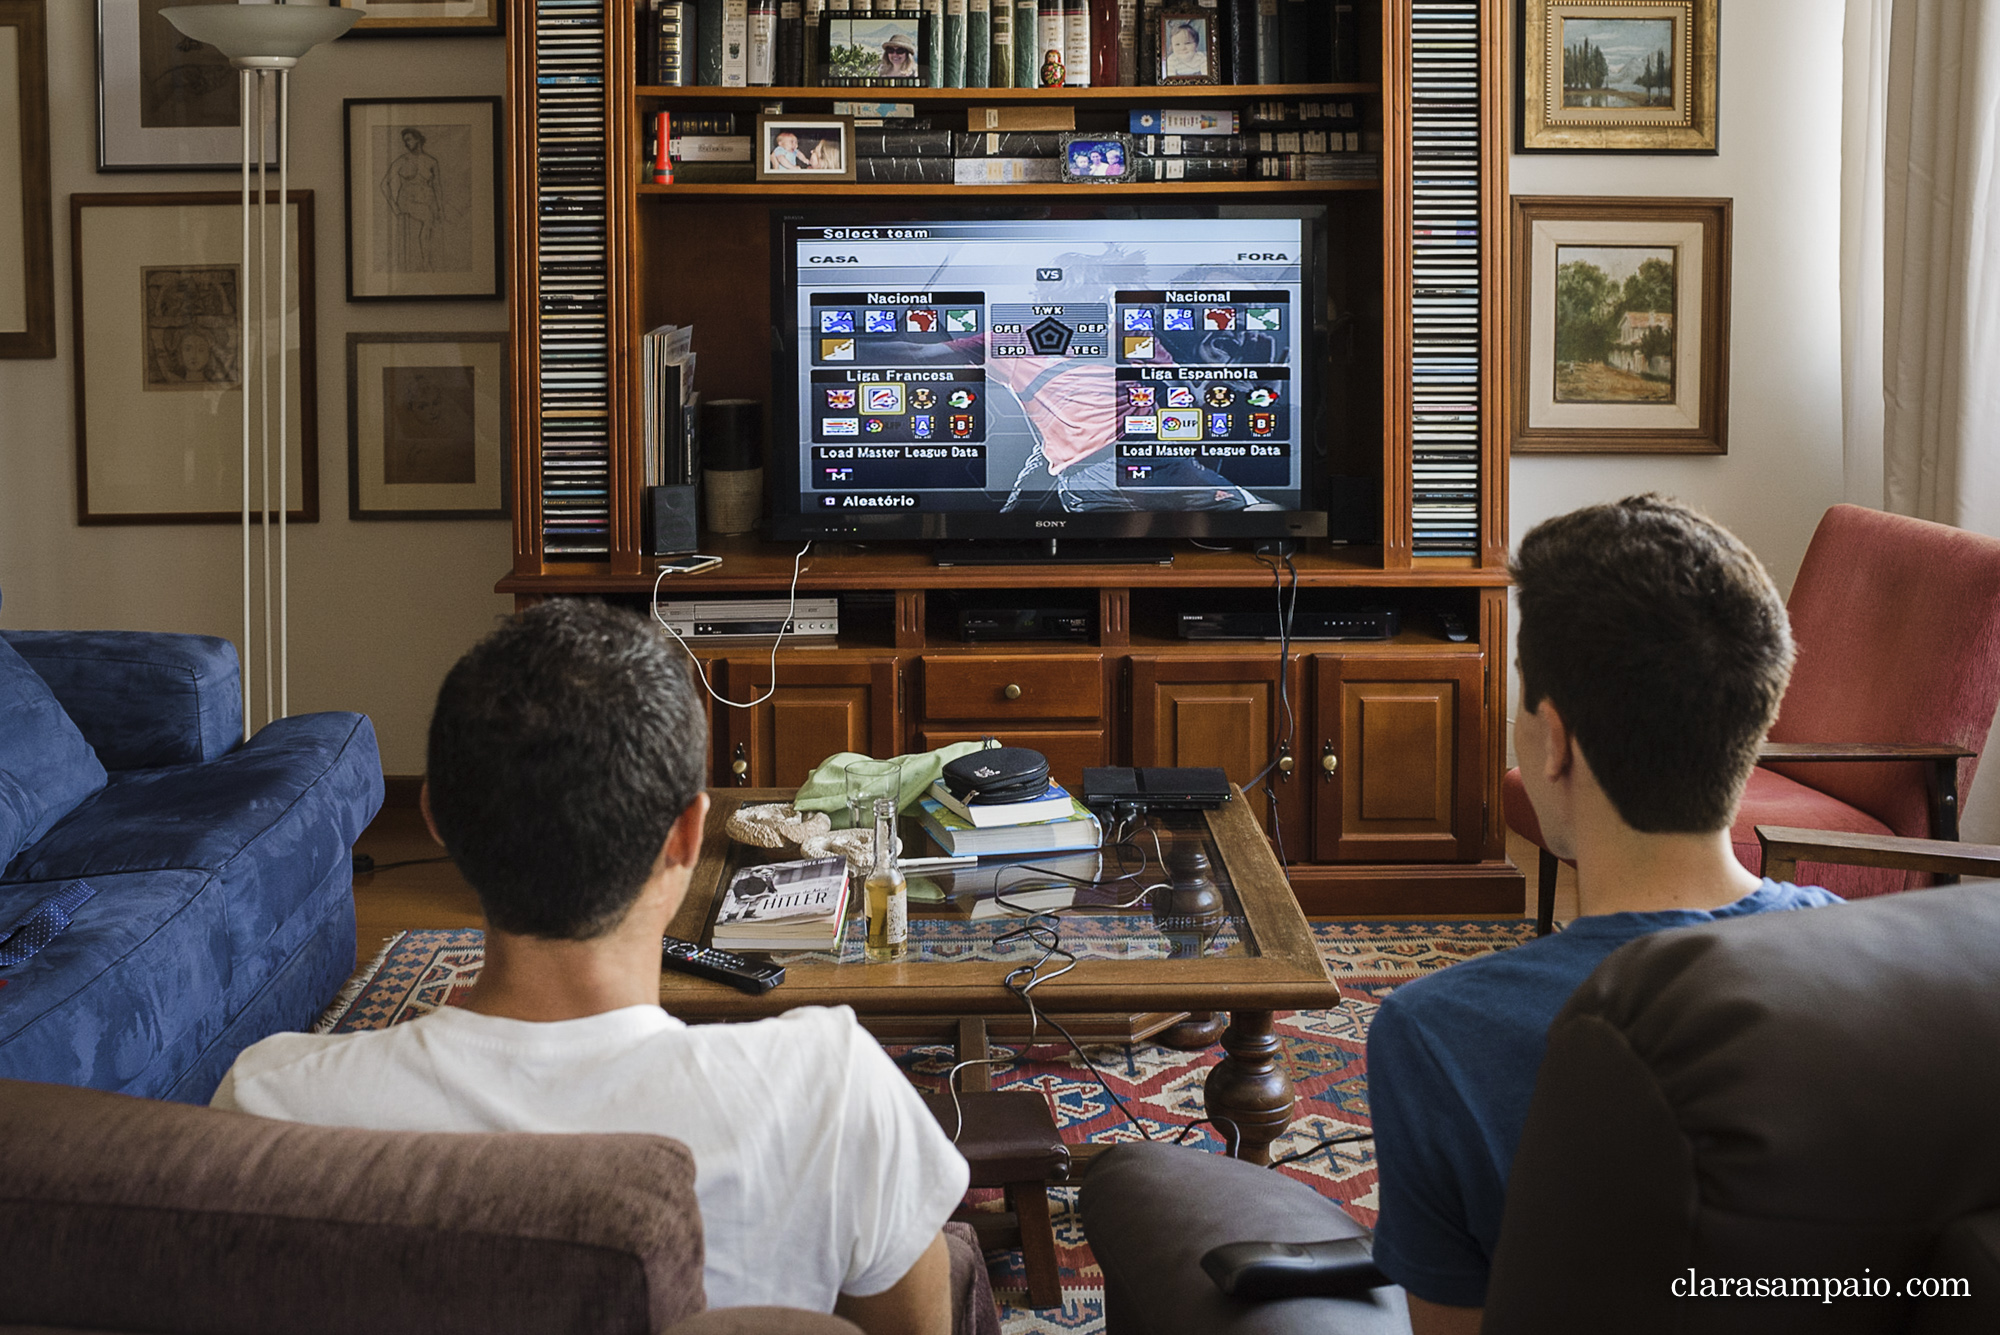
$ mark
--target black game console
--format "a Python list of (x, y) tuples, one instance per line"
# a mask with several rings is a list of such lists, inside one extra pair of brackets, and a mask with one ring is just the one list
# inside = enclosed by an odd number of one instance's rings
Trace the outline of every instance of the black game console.
[[(1383, 641), (1395, 637), (1401, 619), (1394, 609), (1358, 609), (1343, 611), (1317, 611), (1301, 608), (1291, 618), (1290, 639), (1297, 640)], [(1262, 610), (1186, 611), (1178, 615), (1179, 635), (1185, 640), (1279, 640), (1282, 620), (1275, 608)]]
[(1106, 809), (1125, 804), (1148, 810), (1189, 810), (1218, 808), (1233, 797), (1225, 771), (1212, 767), (1088, 767), (1082, 773), (1083, 803), (1094, 809)]
[(1079, 609), (1030, 605), (962, 607), (957, 612), (958, 630), (962, 640), (969, 643), (980, 642), (1043, 640), (1087, 642), (1091, 639), (1090, 614)]

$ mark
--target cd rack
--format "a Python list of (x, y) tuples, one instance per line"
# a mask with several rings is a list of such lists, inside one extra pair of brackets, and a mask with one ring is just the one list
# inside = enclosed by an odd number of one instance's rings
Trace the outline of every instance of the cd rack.
[(1477, 0), (1415, 0), (1411, 13), (1412, 347), (1411, 351), (1412, 549), (1417, 556), (1476, 556), (1479, 548), (1480, 432), (1480, 6)]
[(534, 235), (540, 286), (536, 310), (540, 384), (538, 429), (541, 446), (542, 547), (545, 561), (603, 561), (610, 553), (611, 410), (608, 245), (606, 0), (533, 0), (533, 49), (536, 176)]

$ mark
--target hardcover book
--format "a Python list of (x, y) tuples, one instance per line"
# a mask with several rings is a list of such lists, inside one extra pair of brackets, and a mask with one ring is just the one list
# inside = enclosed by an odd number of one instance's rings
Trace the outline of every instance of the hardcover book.
[(736, 872), (720, 898), (711, 940), (718, 947), (734, 950), (827, 950), (838, 944), (844, 926), (850, 878), (844, 857), (751, 865)]
[(1069, 818), (981, 830), (927, 795), (919, 799), (919, 819), (926, 832), (951, 856), (983, 856), (1080, 850), (1098, 847), (1102, 832), (1095, 816), (1072, 798)]

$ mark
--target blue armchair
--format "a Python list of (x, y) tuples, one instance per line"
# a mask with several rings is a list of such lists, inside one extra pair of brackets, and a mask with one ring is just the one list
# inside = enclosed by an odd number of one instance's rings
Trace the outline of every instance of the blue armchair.
[(309, 1025), (354, 966), (351, 845), (382, 804), (383, 782), (373, 725), (359, 713), (320, 713), (277, 720), (243, 743), (239, 669), (233, 645), (211, 637), (146, 632), (0, 632), (0, 1077), (79, 1085), (143, 1096), (204, 1103), (238, 1052), (264, 1035)]

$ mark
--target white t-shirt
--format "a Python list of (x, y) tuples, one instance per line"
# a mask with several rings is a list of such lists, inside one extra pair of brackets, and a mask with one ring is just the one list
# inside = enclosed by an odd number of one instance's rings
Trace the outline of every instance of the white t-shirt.
[(968, 1165), (898, 1069), (847, 1008), (804, 1007), (753, 1023), (689, 1026), (654, 1006), (634, 1006), (575, 1020), (538, 1024), (448, 1007), (389, 1029), (344, 1035), (277, 1034), (245, 1049), (217, 1089), (212, 1105), (285, 1120), (386, 1130), (654, 1133), (681, 1140), (693, 1153), (706, 1247), (705, 1288), (710, 1307), (768, 1304), (830, 1312), (838, 1293), (869, 1297), (895, 1285), (923, 1253), (967, 1189)]

